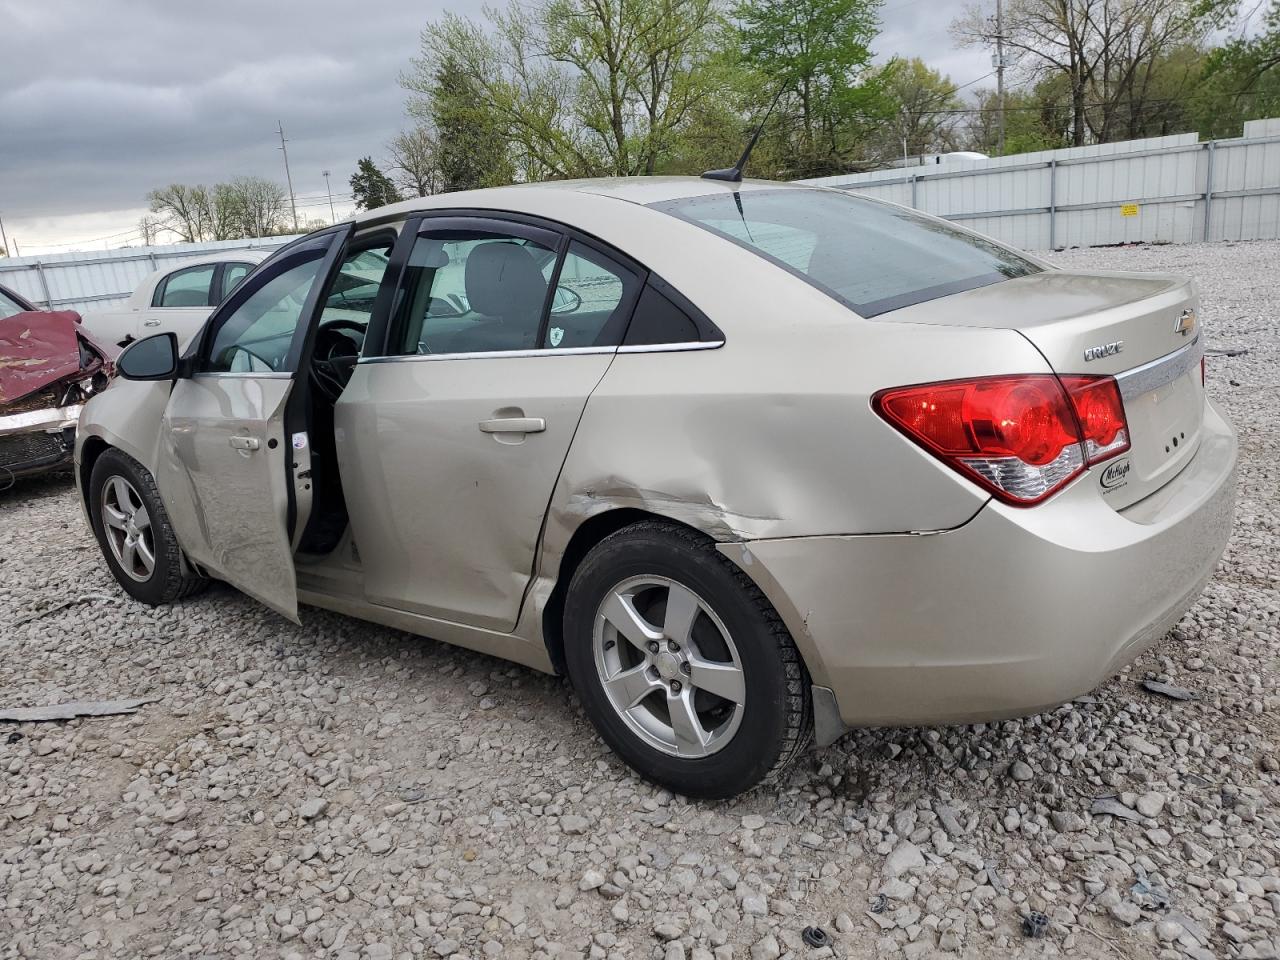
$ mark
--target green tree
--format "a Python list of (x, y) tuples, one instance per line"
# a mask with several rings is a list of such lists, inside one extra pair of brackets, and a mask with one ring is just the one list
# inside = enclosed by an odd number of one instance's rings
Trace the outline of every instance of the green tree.
[(349, 181), (357, 209), (368, 210), (398, 202), (402, 199), (390, 178), (375, 165), (371, 157), (367, 156), (358, 161), (357, 172), (350, 177)]
[[(411, 92), (410, 113), (433, 120), (443, 150), (446, 124), (460, 127), (480, 118), (487, 144), (504, 144), (512, 178), (529, 180), (598, 175), (629, 175), (658, 172), (679, 149), (679, 141), (691, 126), (691, 119), (712, 94), (715, 72), (705, 68), (715, 53), (710, 44), (719, 16), (714, 0), (542, 0), (534, 5), (487, 11), (491, 28), (449, 13), (422, 31), (422, 52), (402, 82)], [(446, 182), (475, 181), (489, 175), (492, 163), (454, 177), (443, 160)]]
[(944, 152), (956, 149), (958, 119), (965, 106), (950, 78), (929, 67), (922, 59), (914, 58), (909, 61), (893, 60), (880, 70), (880, 79), (885, 106), (892, 114), (881, 127), (874, 143), (879, 159), (892, 159), (904, 155), (917, 156), (927, 153)]
[(881, 93), (874, 82), (871, 44), (879, 30), (878, 12), (882, 0), (746, 0), (733, 9), (738, 25), (738, 42), (743, 58), (764, 76), (787, 91), (779, 108), (781, 121), (791, 130), (786, 147), (787, 165), (796, 176), (812, 176), (838, 172), (848, 164), (850, 139), (860, 123), (883, 108)]
[[(1238, 136), (1246, 120), (1280, 116), (1280, 0), (1273, 0), (1263, 16), (1260, 29), (1249, 35), (1239, 36), (1207, 55), (1196, 90), (1194, 112), (1199, 129), (1206, 137)], [(1217, 9), (1221, 23), (1239, 13), (1239, 4), (1234, 2)]]
[(411, 93), (407, 110), (434, 139), (434, 157), (438, 178), (438, 191), (447, 192), (503, 185), (515, 179), (508, 134), (490, 103), (486, 101), (456, 57), (446, 54), (437, 62), (427, 60), (414, 60), (414, 70), (400, 81)]
[[(1069, 92), (1063, 82), (1055, 78), (1038, 84), (1034, 88), (1006, 90), (1004, 101), (1005, 129), (1005, 155), (1063, 148), (1069, 145), (1072, 119)], [(967, 114), (961, 139), (964, 148), (993, 156), (997, 155), (999, 104), (995, 90), (981, 89), (975, 95), (975, 112)]]

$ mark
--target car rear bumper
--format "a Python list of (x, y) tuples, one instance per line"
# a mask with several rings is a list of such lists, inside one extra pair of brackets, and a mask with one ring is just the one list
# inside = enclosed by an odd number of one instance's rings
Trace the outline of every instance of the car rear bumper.
[(1222, 415), (1210, 405), (1199, 450), (1175, 479), (1147, 498), (1118, 513), (1102, 500), (1094, 471), (1043, 505), (1022, 509), (992, 502), (961, 528), (936, 534), (796, 538), (722, 545), (764, 591), (790, 626), (817, 686), (832, 690), (841, 722), (847, 726), (977, 722), (1037, 712), (1090, 691), (1166, 634), (1196, 600), (1219, 561), (1230, 533), (1235, 498), (1236, 436)]

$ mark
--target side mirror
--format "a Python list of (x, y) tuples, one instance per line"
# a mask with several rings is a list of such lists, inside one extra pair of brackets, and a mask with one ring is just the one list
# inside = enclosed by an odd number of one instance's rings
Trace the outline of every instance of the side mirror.
[(173, 332), (167, 332), (154, 335), (134, 342), (116, 359), (116, 370), (123, 379), (143, 381), (173, 380), (177, 378), (179, 360), (177, 338)]

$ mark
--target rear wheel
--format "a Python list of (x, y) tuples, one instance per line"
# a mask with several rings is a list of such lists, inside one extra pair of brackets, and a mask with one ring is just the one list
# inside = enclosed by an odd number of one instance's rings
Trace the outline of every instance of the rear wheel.
[(705, 798), (726, 798), (779, 775), (810, 739), (811, 717), (807, 676), (788, 632), (760, 590), (702, 535), (675, 525), (645, 521), (604, 538), (585, 558), (572, 579), (566, 601), (565, 646), (568, 671), (593, 723), (612, 748), (642, 775), (682, 794)]
[(112, 449), (103, 453), (94, 464), (88, 490), (91, 521), (107, 565), (121, 586), (134, 598), (152, 605), (168, 603), (204, 588), (209, 581), (190, 569), (185, 562), (152, 476), (139, 463), (118, 450)]

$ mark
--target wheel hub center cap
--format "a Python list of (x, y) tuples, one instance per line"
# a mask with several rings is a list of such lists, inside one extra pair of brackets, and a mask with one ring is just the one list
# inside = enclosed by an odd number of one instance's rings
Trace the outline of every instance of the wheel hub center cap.
[(655, 658), (654, 664), (659, 674), (663, 680), (669, 681), (680, 676), (680, 661), (678, 657), (669, 652), (663, 652)]

